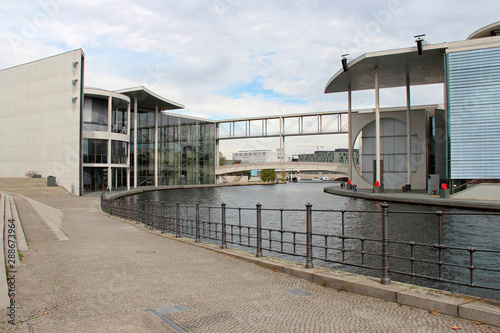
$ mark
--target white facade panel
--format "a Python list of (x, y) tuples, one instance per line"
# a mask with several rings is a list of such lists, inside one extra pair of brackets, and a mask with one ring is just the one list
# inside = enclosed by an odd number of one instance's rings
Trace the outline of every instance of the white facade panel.
[(80, 194), (80, 176), (81, 108), (83, 61), (84, 57), (81, 50), (75, 50), (60, 55), (0, 71), (0, 150), (2, 154), (0, 161), (0, 177), (24, 177), (26, 172), (35, 171), (44, 176), (55, 176), (57, 184), (76, 195)]
[(450, 178), (455, 179), (500, 179), (500, 140), (497, 136), (500, 132), (500, 121), (498, 116), (500, 111), (500, 48), (491, 48), (448, 53), (448, 90)]

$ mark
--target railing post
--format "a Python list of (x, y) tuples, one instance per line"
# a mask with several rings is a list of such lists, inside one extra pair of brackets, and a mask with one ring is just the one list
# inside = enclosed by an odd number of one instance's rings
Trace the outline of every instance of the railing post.
[(263, 256), (262, 249), (262, 232), (261, 213), (261, 208), (262, 206), (259, 202), (256, 206), (257, 210), (257, 236), (257, 248), (256, 257), (261, 257)]
[(388, 212), (389, 204), (384, 202), (381, 206), (382, 208), (382, 271), (381, 284), (387, 285), (391, 283), (390, 275), (389, 270), (390, 266), (389, 251), (389, 221)]
[(442, 280), (443, 258), (443, 256), (442, 249), (443, 249), (442, 244), (442, 236), (441, 238), (442, 232), (442, 211), (438, 211), (436, 212), (438, 223), (438, 243), (437, 241), (438, 247), (438, 276), (439, 280)]
[(221, 205), (221, 215), (222, 221), (221, 225), (222, 231), (222, 236), (221, 234), (222, 240), (221, 249), (225, 249), (227, 248), (226, 239), (226, 205), (227, 204), (223, 203)]
[(165, 231), (165, 215), (164, 206), (164, 202), (161, 202), (160, 204), (161, 210), (160, 215), (161, 213), (160, 223), (160, 225), (161, 231), (159, 232), (164, 233)]
[(312, 204), (308, 203), (306, 206), (306, 263), (305, 268), (313, 268), (312, 241)]
[(176, 203), (176, 238), (180, 238), (181, 237), (180, 230), (180, 203)]
[(200, 220), (199, 207), (199, 203), (198, 203), (194, 206), (196, 206), (196, 235), (195, 242), (200, 242)]

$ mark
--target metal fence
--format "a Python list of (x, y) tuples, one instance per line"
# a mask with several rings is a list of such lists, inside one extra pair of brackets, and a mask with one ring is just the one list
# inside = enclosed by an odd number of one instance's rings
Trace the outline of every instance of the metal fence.
[[(103, 195), (101, 199), (101, 209), (111, 215), (145, 224), (149, 228), (159, 229), (162, 233), (170, 233), (178, 237), (193, 237), (197, 242), (206, 241), (220, 244), (221, 248), (227, 248), (228, 244), (232, 246), (252, 249), (257, 257), (272, 253), (304, 258), (306, 268), (312, 268), (315, 261), (321, 261), (340, 266), (349, 266), (378, 271), (382, 284), (390, 284), (392, 274), (396, 274), (475, 288), (500, 291), (500, 251), (496, 250), (443, 244), (442, 233), (442, 221), (444, 216), (458, 214), (500, 216), (500, 214), (405, 211), (389, 211), (389, 205), (384, 203), (379, 210), (314, 210), (310, 204), (301, 209), (268, 209), (259, 204), (251, 208), (238, 208), (228, 207), (224, 204), (213, 206), (171, 204), (163, 202), (133, 201), (126, 198), (108, 199)], [(418, 215), (431, 215), (436, 219), (437, 237), (434, 242), (393, 239), (389, 237), (389, 220)], [(351, 235), (346, 234), (346, 226), (359, 215), (369, 216), (375, 227), (371, 237)], [(313, 230), (314, 216), (326, 215), (336, 231), (322, 230)]]

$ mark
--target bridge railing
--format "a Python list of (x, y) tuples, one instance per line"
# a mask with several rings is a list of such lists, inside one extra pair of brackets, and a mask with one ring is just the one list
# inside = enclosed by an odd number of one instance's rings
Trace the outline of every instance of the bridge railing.
[[(238, 248), (250, 249), (258, 257), (269, 255), (302, 258), (306, 268), (313, 268), (315, 262), (321, 261), (337, 267), (353, 267), (365, 269), (378, 273), (382, 284), (389, 284), (393, 275), (400, 275), (478, 289), (486, 289), (496, 292), (500, 291), (500, 250), (468, 246), (466, 247), (443, 243), (443, 217), (464, 213), (408, 211), (389, 211), (389, 204), (382, 204), (380, 210), (314, 210), (311, 205), (295, 209), (276, 209), (264, 208), (259, 204), (249, 208), (218, 206), (184, 205), (177, 203), (139, 201), (135, 202), (126, 198), (111, 199), (101, 196), (101, 208), (105, 213), (144, 224), (148, 227), (180, 237), (191, 237), (198, 242), (205, 241), (219, 244), (223, 249), (229, 245)], [(437, 238), (433, 240), (422, 241), (395, 239), (390, 237), (389, 219), (403, 220), (410, 224), (411, 217), (422, 214), (434, 217)], [(365, 235), (354, 235), (346, 231), (346, 226), (359, 222), (361, 218), (370, 218), (372, 225)], [(315, 216), (324, 219), (326, 215), (332, 223), (327, 227), (314, 227)], [(467, 215), (484, 215), (498, 218), (500, 214), (465, 213)]]

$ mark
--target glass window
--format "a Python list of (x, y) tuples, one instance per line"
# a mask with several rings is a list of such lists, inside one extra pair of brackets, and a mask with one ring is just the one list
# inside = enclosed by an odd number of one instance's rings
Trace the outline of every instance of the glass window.
[(107, 140), (95, 139), (83, 139), (83, 163), (107, 163)]
[(111, 151), (111, 163), (116, 164), (126, 164), (127, 162), (127, 143), (125, 142), (112, 140)]
[(108, 131), (108, 103), (106, 99), (101, 99), (95, 98), (85, 97), (84, 102), (83, 121), (84, 119), (84, 130), (101, 131)]

